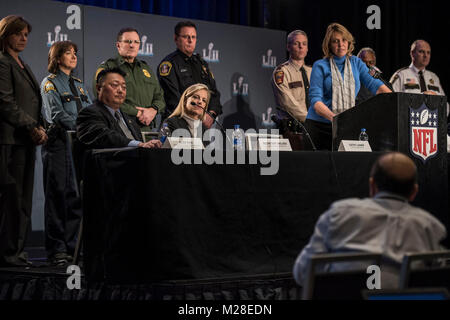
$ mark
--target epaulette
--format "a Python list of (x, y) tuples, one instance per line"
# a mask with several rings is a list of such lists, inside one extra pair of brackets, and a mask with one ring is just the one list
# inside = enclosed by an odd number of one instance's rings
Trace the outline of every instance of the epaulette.
[(172, 58), (178, 54), (178, 51), (175, 51), (171, 53), (165, 57), (162, 61), (171, 60), (172, 60)]
[(56, 74), (53, 74), (53, 73), (49, 75), (48, 74), (47, 78), (52, 79), (56, 78)]
[(404, 68), (398, 69), (398, 70), (393, 73), (396, 74), (401, 71), (404, 70), (408, 69), (410, 67), (408, 66), (406, 67), (402, 67)]
[(73, 79), (81, 83), (82, 83), (82, 80), (78, 78), (72, 76)]

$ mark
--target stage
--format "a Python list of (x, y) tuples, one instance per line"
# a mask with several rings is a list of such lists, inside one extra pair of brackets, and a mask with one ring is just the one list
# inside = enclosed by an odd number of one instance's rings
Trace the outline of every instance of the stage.
[[(27, 248), (35, 268), (0, 268), (0, 300), (294, 300), (299, 299), (301, 290), (294, 282), (291, 271), (295, 259), (311, 235), (317, 218), (333, 201), (351, 196), (364, 197), (368, 195), (367, 178), (372, 163), (382, 153), (306, 152), (280, 152), (278, 174), (270, 176), (260, 175), (261, 164), (211, 165), (174, 165), (171, 161), (171, 151), (135, 149), (93, 152), (87, 159), (84, 183), (85, 234), (83, 263), (81, 267), (81, 289), (68, 290), (66, 267), (49, 267), (45, 261), (44, 248)], [(448, 227), (448, 187), (447, 162), (444, 169), (419, 167), (420, 194), (414, 204), (430, 211)]]

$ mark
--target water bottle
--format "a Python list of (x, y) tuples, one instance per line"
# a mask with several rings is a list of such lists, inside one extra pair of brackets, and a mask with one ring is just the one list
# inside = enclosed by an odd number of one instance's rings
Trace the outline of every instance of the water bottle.
[(233, 149), (236, 150), (243, 150), (243, 135), (238, 124), (234, 125), (234, 130), (232, 134), (233, 145)]
[(367, 132), (366, 134), (366, 130), (367, 129), (363, 128), (362, 127), (361, 132), (359, 136), (359, 141), (368, 141), (369, 139)]
[(169, 138), (171, 135), (171, 133), (167, 123), (164, 123), (160, 131), (159, 135), (159, 139), (163, 145), (166, 140), (168, 136)]

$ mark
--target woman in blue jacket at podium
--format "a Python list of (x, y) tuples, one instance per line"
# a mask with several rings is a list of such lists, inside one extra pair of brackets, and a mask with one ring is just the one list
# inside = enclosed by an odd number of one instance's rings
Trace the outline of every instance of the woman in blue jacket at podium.
[(313, 66), (311, 75), (309, 96), (311, 104), (306, 119), (306, 127), (312, 139), (316, 145), (317, 149), (327, 150), (331, 150), (332, 144), (332, 120), (334, 116), (355, 106), (355, 99), (360, 89), (361, 83), (365, 85), (373, 94), (388, 93), (392, 91), (379, 80), (372, 77), (365, 63), (357, 57), (352, 55), (354, 48), (354, 39), (350, 32), (343, 26), (337, 23), (333, 23), (328, 26), (325, 37), (322, 44), (322, 49), (324, 54), (324, 58), (315, 62)]

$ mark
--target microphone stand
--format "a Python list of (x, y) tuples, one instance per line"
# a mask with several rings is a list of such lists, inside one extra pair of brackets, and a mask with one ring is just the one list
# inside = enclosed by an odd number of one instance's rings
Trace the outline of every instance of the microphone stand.
[(281, 111), (286, 112), (296, 124), (300, 126), (306, 135), (312, 146), (313, 150), (313, 151), (317, 151), (316, 147), (311, 138), (308, 132), (302, 123), (299, 121), (294, 117), (292, 115), (289, 111), (282, 109), (278, 106), (276, 108)]
[(201, 109), (210, 116), (219, 127), (221, 131), (225, 136), (228, 141), (228, 143), (229, 141), (232, 147), (233, 145), (233, 144), (227, 135), (225, 130), (222, 125), (218, 122), (213, 114), (208, 110), (196, 104), (195, 102), (191, 101), (191, 105), (192, 105)]
[(369, 69), (371, 72), (372, 70), (374, 74), (372, 76), (373, 78), (381, 80), (392, 92), (395, 92), (391, 84), (383, 79), (381, 76), (382, 72), (378, 68), (374, 67), (370, 67)]

